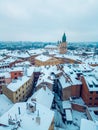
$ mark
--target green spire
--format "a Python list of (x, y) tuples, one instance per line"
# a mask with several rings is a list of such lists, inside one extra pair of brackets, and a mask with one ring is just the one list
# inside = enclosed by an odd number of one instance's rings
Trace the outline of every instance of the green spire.
[(62, 42), (66, 42), (66, 36), (64, 32), (62, 39)]

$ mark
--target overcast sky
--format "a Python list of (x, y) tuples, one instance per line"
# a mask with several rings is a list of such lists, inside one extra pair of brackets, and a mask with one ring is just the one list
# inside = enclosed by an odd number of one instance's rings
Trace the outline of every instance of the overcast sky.
[(61, 40), (62, 34), (65, 32), (67, 36), (67, 41), (98, 41), (98, 0), (0, 0), (0, 40), (5, 40), (3, 41), (12, 40), (17, 40), (28, 41), (56, 41)]

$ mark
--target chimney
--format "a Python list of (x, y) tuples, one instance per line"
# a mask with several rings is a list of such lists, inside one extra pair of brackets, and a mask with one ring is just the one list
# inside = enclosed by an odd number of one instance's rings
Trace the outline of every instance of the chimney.
[(40, 125), (40, 120), (39, 113), (39, 109), (37, 115), (36, 119), (36, 123), (39, 125)]
[(18, 111), (19, 115), (21, 114), (20, 107), (18, 107)]
[(33, 102), (35, 105), (33, 108), (33, 112), (35, 112), (36, 111), (36, 102)]

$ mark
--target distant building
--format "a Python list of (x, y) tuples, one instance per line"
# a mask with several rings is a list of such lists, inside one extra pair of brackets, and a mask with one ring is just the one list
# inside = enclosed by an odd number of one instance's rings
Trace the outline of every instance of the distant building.
[(49, 51), (49, 50), (52, 51), (57, 50), (59, 48), (57, 46), (53, 45), (47, 45), (46, 44), (45, 49)]
[(62, 39), (62, 42), (59, 43), (59, 53), (61, 54), (65, 54), (67, 51), (67, 47), (66, 36), (64, 32)]

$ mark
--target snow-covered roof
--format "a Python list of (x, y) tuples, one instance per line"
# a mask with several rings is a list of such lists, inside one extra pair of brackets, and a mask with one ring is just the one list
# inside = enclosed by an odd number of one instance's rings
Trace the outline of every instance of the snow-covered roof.
[(81, 119), (81, 123), (80, 130), (98, 130), (98, 127), (97, 126), (93, 121), (85, 119)]
[(76, 56), (71, 54), (71, 55), (66, 54), (60, 55), (62, 54), (59, 54), (55, 55), (55, 57), (68, 59), (73, 60), (80, 61), (81, 60), (79, 56)]
[(28, 61), (23, 61), (25, 62), (20, 62), (15, 64), (15, 66), (26, 66), (24, 65), (30, 66), (32, 64)]
[(77, 68), (76, 66), (73, 66), (73, 68), (71, 68), (77, 72), (79, 71), (80, 72), (88, 72), (92, 71), (93, 68), (88, 64), (78, 64)]
[(6, 53), (11, 52), (6, 49), (2, 49), (1, 51), (0, 49), (0, 54), (8, 54)]
[(34, 59), (44, 62), (51, 59), (51, 57), (41, 54), (41, 55), (38, 56)]
[(47, 83), (53, 84), (53, 78), (51, 74), (52, 73), (54, 73), (56, 75), (62, 72), (62, 71), (57, 69), (57, 66), (48, 66), (44, 67), (46, 66), (41, 66), (40, 69), (41, 74), (42, 73), (39, 77), (38, 81), (37, 82), (37, 86), (42, 83), (45, 82), (49, 82)]
[(9, 72), (2, 72), (1, 74), (0, 72), (0, 77), (9, 78), (11, 77)]
[(64, 128), (54, 127), (54, 130), (66, 130)]
[(45, 68), (45, 66), (41, 66), (41, 72), (47, 75), (50, 75), (52, 73), (56, 74), (56, 75), (62, 72), (61, 70), (57, 69), (57, 66), (56, 65), (52, 66), (50, 65), (49, 67), (48, 64)]
[(87, 85), (87, 86), (90, 92), (91, 91), (98, 91), (98, 82), (94, 76), (93, 75), (87, 76), (89, 75), (85, 76), (84, 77), (86, 81)]
[(41, 67), (39, 66), (40, 67), (35, 66), (34, 72), (40, 72), (41, 71)]
[(67, 82), (66, 84), (66, 80), (64, 76), (62, 75), (59, 79), (61, 85), (63, 89), (69, 86), (71, 86), (70, 82)]
[(11, 57), (6, 59), (4, 59), (1, 63), (0, 61), (0, 66), (7, 66), (12, 63), (16, 61), (18, 59), (16, 58)]
[(14, 57), (23, 58), (27, 58), (31, 56), (26, 52), (14, 51), (12, 52), (11, 52), (7, 55)]
[(18, 90), (16, 89), (18, 89), (27, 82), (30, 78), (31, 77), (24, 76), (19, 79), (13, 81), (9, 84), (8, 84), (7, 88), (14, 92)]
[(23, 71), (23, 67), (12, 67), (10, 71), (11, 72)]
[(0, 56), (0, 60), (4, 59), (5, 57), (4, 56)]
[(28, 52), (32, 55), (36, 55), (41, 54), (46, 50), (42, 49), (34, 49), (36, 50), (32, 49), (34, 50), (28, 50)]
[(31, 66), (32, 67), (28, 67), (27, 70), (27, 76), (30, 76), (28, 77), (32, 76), (33, 73), (35, 69), (35, 67)]
[(68, 121), (72, 121), (72, 114), (71, 110), (67, 109), (65, 110), (66, 116), (66, 120)]
[(37, 86), (44, 82), (46, 82), (52, 84), (53, 84), (53, 80), (48, 78), (48, 76), (51, 76), (49, 75), (41, 74), (39, 77), (39, 78), (36, 85)]
[(38, 91), (34, 93), (32, 97), (29, 99), (33, 100), (31, 99), (36, 99), (36, 103), (37, 102), (49, 108), (50, 109), (51, 108), (54, 96), (50, 90), (49, 88), (48, 90), (47, 86), (44, 90), (44, 88), (39, 89)]
[(55, 45), (46, 45), (45, 48), (52, 48), (57, 49), (57, 46)]
[(0, 94), (0, 116), (1, 116), (13, 106), (13, 104), (4, 94)]
[(70, 101), (64, 101), (62, 102), (63, 108), (64, 109), (71, 109), (71, 105)]
[(98, 55), (95, 56), (93, 57), (94, 56), (86, 58), (84, 60), (85, 63), (92, 64), (98, 64)]
[(82, 98), (80, 97), (78, 98), (72, 99), (72, 103), (83, 105), (85, 104)]
[(6, 59), (2, 62), (8, 63), (11, 63), (16, 61), (18, 59), (16, 58), (11, 57)]
[(68, 81), (66, 81), (66, 78), (68, 78), (63, 76), (63, 74), (59, 79), (61, 85), (63, 89), (70, 86), (75, 85), (81, 85), (82, 84), (80, 80), (77, 80), (74, 76), (70, 76), (70, 80)]
[[(21, 123), (20, 121), (21, 127), (20, 125), (19, 130), (33, 130), (31, 129), (38, 130), (48, 130), (52, 122), (54, 116), (54, 112), (52, 111), (46, 107), (40, 104), (36, 103), (36, 110), (33, 114), (33, 112), (28, 113), (28, 112), (26, 108), (26, 102), (22, 103), (17, 103), (7, 112), (0, 118), (0, 124), (3, 124), (9, 127), (4, 127), (0, 126), (0, 130), (10, 130), (16, 125), (9, 125), (8, 122), (8, 116), (11, 116), (11, 118), (19, 121), (21, 120)], [(39, 111), (40, 123), (39, 125), (36, 121), (36, 118), (38, 115), (38, 109)], [(19, 107), (20, 109), (20, 115), (19, 112)]]

